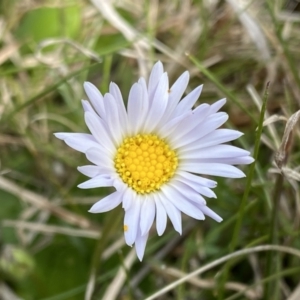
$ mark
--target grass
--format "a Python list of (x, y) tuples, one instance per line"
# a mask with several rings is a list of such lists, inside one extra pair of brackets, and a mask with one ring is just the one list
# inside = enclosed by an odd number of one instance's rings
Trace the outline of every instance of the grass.
[[(64, 2), (50, 1), (5, 1), (0, 2), (0, 224), (0, 299), (78, 300), (83, 299), (260, 299), (299, 299), (299, 235), (300, 205), (299, 182), (299, 125), (294, 128), (293, 145), (289, 152), (286, 168), (279, 170), (273, 161), (287, 124), (280, 118), (275, 122), (262, 127), (263, 120), (276, 115), (288, 118), (300, 108), (299, 90), (300, 20), (298, 11), (283, 14), (285, 5), (282, 1), (252, 1), (237, 14), (236, 1), (146, 1), (126, 0), (113, 2), (70, 0)], [(126, 102), (131, 85), (141, 76), (147, 76), (151, 65), (161, 59), (168, 72), (171, 84), (183, 71), (188, 70), (191, 78), (187, 92), (202, 83), (205, 87), (197, 104), (204, 102), (211, 103), (227, 96), (227, 103), (224, 109), (229, 115), (227, 126), (246, 133), (236, 144), (251, 151), (256, 159), (256, 165), (243, 167), (247, 179), (231, 180), (216, 178), (218, 185), (215, 191), (219, 199), (208, 200), (210, 207), (223, 217), (224, 221), (219, 224), (207, 218), (203, 223), (183, 216), (183, 235), (179, 236), (169, 223), (165, 234), (160, 238), (152, 229), (143, 263), (137, 260), (134, 251), (124, 243), (121, 222), (124, 213), (120, 207), (110, 212), (94, 215), (87, 212), (93, 203), (111, 192), (110, 188), (80, 190), (76, 186), (86, 179), (77, 172), (77, 166), (86, 164), (85, 156), (67, 147), (53, 136), (53, 132), (86, 132), (80, 100), (86, 98), (82, 85), (84, 81), (91, 81), (105, 94), (111, 81), (118, 83)], [(264, 96), (267, 82), (270, 82), (268, 100)]]

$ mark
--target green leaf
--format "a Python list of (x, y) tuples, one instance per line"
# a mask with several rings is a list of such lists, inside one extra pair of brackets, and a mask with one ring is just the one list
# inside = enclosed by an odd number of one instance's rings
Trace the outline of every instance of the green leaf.
[(46, 7), (40, 8), (33, 10), (27, 12), (22, 19), (16, 31), (16, 35), (21, 39), (32, 39), (37, 43), (44, 39), (48, 38), (61, 37), (66, 37), (71, 38), (75, 37), (80, 28), (80, 11), (78, 6), (70, 6), (62, 9), (60, 8), (54, 8)]

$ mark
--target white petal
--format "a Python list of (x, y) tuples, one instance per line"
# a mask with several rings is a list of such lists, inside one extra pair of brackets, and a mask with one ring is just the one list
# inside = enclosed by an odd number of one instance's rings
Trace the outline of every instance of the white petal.
[(104, 118), (105, 116), (105, 112), (103, 100), (103, 97), (99, 90), (92, 84), (89, 82), (85, 82), (84, 84), (84, 88), (86, 93), (94, 108), (99, 115), (100, 117)]
[(228, 118), (227, 114), (223, 112), (219, 112), (219, 113), (214, 114), (207, 117), (208, 118), (197, 127), (191, 131), (178, 141), (174, 142), (173, 148), (177, 149), (178, 148), (182, 147), (191, 143), (197, 140), (198, 140), (207, 134), (209, 134), (226, 122)]
[(147, 241), (148, 237), (148, 233), (142, 236), (141, 237), (140, 233), (139, 231), (135, 241), (135, 247), (137, 255), (140, 261), (142, 261), (144, 254)]
[(224, 98), (220, 100), (211, 105), (210, 112), (208, 113), (212, 114), (217, 112), (226, 102), (226, 98)]
[(53, 133), (55, 137), (61, 140), (64, 140), (68, 138), (77, 138), (75, 137), (82, 138), (87, 138), (87, 140), (91, 140), (95, 141), (95, 140), (91, 134), (83, 133), (73, 133), (63, 132), (59, 132), (57, 133)]
[(140, 215), (141, 201), (140, 197), (136, 197), (135, 201), (127, 211), (125, 211), (124, 224), (124, 232), (125, 240), (127, 245), (132, 246), (134, 243), (136, 239), (139, 226)]
[(84, 111), (84, 112), (88, 111), (96, 114), (96, 113), (92, 107), (89, 101), (85, 100), (81, 100)]
[(114, 177), (113, 180), (114, 178), (113, 183), (113, 185), (117, 191), (124, 191), (128, 189), (128, 188), (127, 184), (124, 183), (121, 178), (117, 175), (112, 177)]
[(158, 235), (161, 236), (164, 232), (166, 228), (167, 222), (167, 214), (165, 209), (160, 200), (160, 198), (155, 195), (154, 194), (154, 198), (156, 206), (156, 226)]
[(189, 72), (187, 71), (185, 71), (176, 81), (172, 86), (170, 89), (169, 94), (169, 101), (172, 106), (168, 107), (168, 108), (172, 110), (175, 108), (182, 96), (187, 87), (189, 80)]
[(158, 83), (160, 79), (163, 74), (163, 66), (161, 62), (159, 60), (153, 67), (149, 77), (148, 90), (149, 98), (151, 102), (150, 103), (152, 102), (152, 99), (155, 93)]
[(256, 160), (250, 156), (244, 156), (246, 157), (242, 157), (232, 158), (232, 160), (228, 159), (225, 159), (224, 163), (228, 164), (239, 165), (245, 165), (253, 163)]
[(196, 127), (197, 127), (203, 122), (204, 122), (206, 116), (207, 116), (210, 106), (207, 104), (202, 104), (196, 108), (192, 113), (193, 114), (189, 116), (182, 120), (178, 125), (174, 133), (172, 140), (176, 141), (180, 139)]
[(212, 190), (207, 187), (197, 184), (197, 183), (190, 180), (179, 175), (177, 175), (176, 178), (176, 180), (181, 182), (193, 189), (195, 191), (209, 198), (217, 198), (215, 194)]
[(118, 106), (118, 113), (120, 120), (121, 127), (123, 128), (123, 132), (126, 136), (128, 134), (127, 131), (127, 113), (125, 107), (123, 98), (121, 92), (119, 88), (115, 83), (111, 82), (109, 88), (110, 94), (115, 98), (117, 106)]
[[(63, 140), (67, 137), (71, 135), (74, 135), (74, 133), (71, 133), (57, 132), (59, 133), (53, 133), (53, 135), (57, 138), (61, 140)], [(76, 134), (78, 135), (78, 133), (75, 133)]]
[(182, 153), (191, 150), (199, 149), (224, 143), (234, 140), (242, 136), (244, 134), (240, 132), (235, 130), (227, 129), (217, 129), (211, 133), (206, 135), (200, 139), (194, 142), (187, 145), (183, 148), (181, 149)]
[(128, 99), (128, 103), (127, 107), (128, 113), (129, 132), (131, 135), (135, 135), (140, 131), (141, 119), (142, 118), (140, 118), (143, 113), (143, 96), (141, 84), (135, 83), (130, 90)]
[(140, 78), (138, 81), (142, 89), (142, 95), (143, 103), (142, 115), (140, 116), (141, 120), (145, 120), (146, 116), (148, 113), (150, 103), (149, 102), (149, 98), (147, 88), (146, 82), (144, 78)]
[(108, 168), (112, 170), (113, 172), (114, 168), (114, 164), (112, 160), (108, 155), (106, 155), (108, 154), (101, 149), (95, 148), (91, 148), (86, 151), (86, 156), (88, 160), (97, 165), (101, 167)]
[(155, 203), (152, 196), (150, 195), (144, 198), (141, 209), (141, 213), (140, 226), (142, 236), (148, 233), (153, 223), (155, 216)]
[(200, 210), (193, 204), (182, 194), (176, 189), (169, 184), (168, 185), (164, 185), (161, 189), (162, 191), (168, 199), (175, 207), (184, 213), (196, 219), (203, 220), (205, 219), (204, 215), (201, 210)]
[(84, 165), (86, 166), (81, 166), (77, 167), (78, 171), (87, 176), (91, 178), (101, 174), (101, 168), (99, 166), (91, 165)]
[(192, 114), (192, 112), (186, 112), (172, 119), (168, 122), (166, 124), (162, 124), (162, 126), (157, 129), (161, 138), (165, 138), (171, 135), (172, 132), (176, 131), (176, 129), (180, 122), (186, 118), (190, 117)]
[(198, 192), (204, 196), (208, 197), (209, 198), (217, 198), (216, 194), (209, 188), (208, 187), (198, 186), (197, 189), (194, 189)]
[(172, 202), (168, 200), (164, 194), (160, 194), (162, 195), (157, 195), (159, 198), (165, 209), (165, 210), (171, 221), (175, 230), (180, 234), (182, 234), (182, 227), (181, 214), (180, 210), (175, 207), (172, 203)]
[(206, 206), (199, 206), (199, 207), (205, 215), (206, 215), (218, 222), (221, 222), (223, 220), (219, 215), (214, 212), (209, 208)]
[(109, 177), (106, 175), (99, 175), (97, 176), (92, 178), (78, 185), (79, 188), (84, 189), (94, 188), (101, 187), (106, 187), (111, 186), (113, 185), (113, 181), (111, 177)]
[(135, 201), (137, 201), (137, 194), (131, 190), (131, 189), (127, 187), (125, 190), (123, 198), (123, 201), (122, 206), (125, 211), (127, 211), (131, 206), (135, 204)]
[(89, 212), (92, 213), (101, 213), (109, 211), (113, 209), (119, 205), (121, 203), (122, 199), (122, 193), (118, 192), (115, 192), (97, 202), (90, 208)]
[(177, 175), (176, 178), (172, 180), (169, 184), (172, 188), (177, 190), (177, 192), (181, 194), (183, 197), (189, 201), (195, 202), (196, 203), (200, 203), (204, 205), (206, 204), (206, 202), (204, 198), (200, 195), (199, 194), (193, 187), (188, 185), (184, 182), (180, 181), (180, 179)]
[(180, 101), (174, 112), (174, 116), (177, 116), (184, 112), (185, 112), (191, 109), (194, 105), (198, 99), (201, 93), (203, 86), (204, 85), (201, 85), (196, 88)]
[(104, 105), (106, 113), (106, 118), (107, 126), (109, 129), (111, 136), (118, 145), (121, 142), (123, 130), (122, 130), (119, 119), (118, 108), (116, 101), (112, 95), (108, 93), (104, 95)]
[(168, 101), (167, 108), (163, 117), (162, 116), (161, 125), (165, 124), (169, 119), (176, 107), (184, 92), (185, 91), (188, 84), (189, 78), (189, 73), (190, 72), (186, 71), (179, 77), (169, 90), (169, 96)]
[(94, 147), (100, 147), (100, 146), (95, 139), (91, 134), (79, 133), (55, 133), (54, 135), (58, 138), (64, 140), (67, 145), (76, 150), (85, 153), (89, 148)]
[(199, 149), (193, 150), (188, 151), (182, 154), (180, 154), (180, 159), (184, 160), (187, 159), (196, 159), (217, 158), (229, 158), (236, 157), (247, 156), (251, 153), (250, 152), (240, 148), (234, 146), (228, 145), (217, 145), (213, 146)]
[(232, 178), (240, 178), (245, 177), (245, 174), (240, 170), (233, 166), (225, 164), (219, 163), (182, 163), (180, 167), (186, 171), (201, 174), (218, 176)]
[(112, 141), (110, 136), (109, 136), (107, 131), (100, 119), (95, 117), (92, 113), (86, 111), (85, 116), (85, 121), (90, 131), (99, 144), (103, 146), (105, 148), (112, 153), (114, 152), (115, 147)]
[(161, 119), (164, 113), (167, 106), (168, 96), (168, 77), (166, 73), (164, 73), (158, 84), (153, 100), (149, 109), (149, 113), (146, 117), (144, 128), (147, 132), (150, 132), (154, 130)]
[(202, 186), (208, 187), (210, 188), (214, 188), (217, 186), (217, 182), (210, 179), (206, 178), (196, 175), (180, 170), (178, 170), (177, 173), (178, 174), (184, 178), (185, 178), (198, 184)]
[(183, 160), (182, 162), (198, 163), (218, 163), (225, 164), (238, 165), (251, 164), (254, 160), (252, 157), (247, 155), (247, 156), (234, 157), (224, 158), (211, 158), (195, 159)]

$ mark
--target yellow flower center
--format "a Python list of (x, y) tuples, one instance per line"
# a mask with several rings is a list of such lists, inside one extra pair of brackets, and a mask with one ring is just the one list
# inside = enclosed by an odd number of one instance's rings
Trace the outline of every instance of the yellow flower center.
[(157, 136), (152, 134), (138, 134), (136, 136), (124, 139), (123, 143), (118, 148), (114, 161), (116, 170), (119, 175), (126, 184), (140, 194), (150, 193), (158, 189), (173, 176), (178, 164), (178, 159), (174, 150), (171, 150), (168, 144)]

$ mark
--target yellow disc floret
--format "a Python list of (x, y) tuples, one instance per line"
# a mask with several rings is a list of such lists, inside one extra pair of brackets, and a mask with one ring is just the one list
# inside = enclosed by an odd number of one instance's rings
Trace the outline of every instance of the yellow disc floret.
[(157, 136), (152, 134), (141, 134), (125, 139), (118, 149), (114, 161), (116, 170), (119, 175), (126, 184), (140, 194), (150, 193), (157, 190), (173, 176), (178, 164), (178, 159), (174, 150), (170, 149), (168, 144)]

